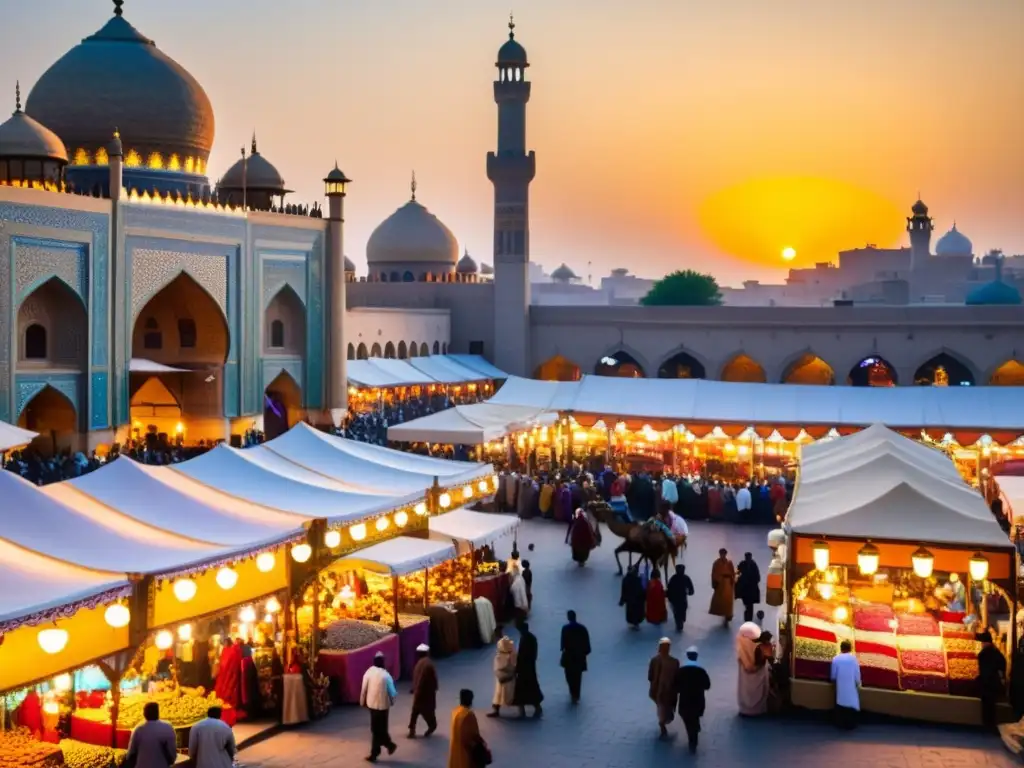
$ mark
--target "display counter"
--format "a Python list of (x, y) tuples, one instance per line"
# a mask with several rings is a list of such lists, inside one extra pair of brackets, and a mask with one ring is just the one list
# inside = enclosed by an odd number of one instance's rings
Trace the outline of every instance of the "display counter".
[(396, 680), (400, 674), (401, 658), (399, 636), (391, 633), (366, 646), (353, 650), (319, 650), (315, 669), (331, 679), (333, 693), (336, 700), (342, 703), (359, 703), (363, 675), (372, 666), (376, 652), (383, 652), (385, 659), (385, 668)]
[(399, 636), (400, 654), (400, 668), (402, 677), (411, 677), (414, 668), (418, 658), (416, 648), (423, 643), (429, 645), (430, 637), (430, 623), (427, 617), (423, 616), (419, 622), (407, 624), (403, 623)]
[(510, 581), (507, 573), (499, 573), (494, 575), (478, 576), (473, 580), (472, 589), (472, 595), (474, 599), (481, 597), (487, 598), (492, 604), (496, 619), (502, 623), (509, 619), (506, 608), (510, 586)]

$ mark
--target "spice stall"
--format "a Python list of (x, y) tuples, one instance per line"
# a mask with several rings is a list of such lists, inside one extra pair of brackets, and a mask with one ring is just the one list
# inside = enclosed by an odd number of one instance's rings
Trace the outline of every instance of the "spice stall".
[(842, 641), (850, 641), (860, 663), (862, 676), (861, 709), (937, 722), (972, 724), (980, 722), (977, 678), (977, 633), (990, 629), (998, 647), (1009, 659), (1016, 644), (1016, 553), (979, 494), (964, 483), (951, 462), (940, 454), (877, 425), (857, 435), (807, 450), (786, 523), (785, 565), (786, 625), (792, 674), (791, 693), (794, 705), (826, 710), (834, 707), (834, 690), (829, 680), (830, 663)]

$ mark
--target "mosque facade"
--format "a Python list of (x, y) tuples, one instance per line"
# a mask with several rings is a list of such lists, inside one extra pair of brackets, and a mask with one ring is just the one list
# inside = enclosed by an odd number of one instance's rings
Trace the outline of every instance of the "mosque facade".
[[(260, 151), (257, 139), (215, 185), (205, 168), (215, 136), (214, 109), (198, 81), (126, 20), (118, 0), (112, 18), (44, 71), (23, 101), (17, 87), (14, 114), (0, 126), (0, 419), (58, 438), (60, 447), (89, 448), (122, 439), (153, 423), (169, 434), (187, 428), (190, 440), (226, 438), (246, 430), (269, 404), (286, 409), (290, 420), (337, 421), (347, 408), (346, 361), (360, 357), (451, 352), (482, 354), (511, 374), (567, 379), (585, 373), (653, 376), (663, 371), (726, 378), (741, 368), (757, 380), (790, 380), (793, 365), (845, 384), (848, 360), (890, 359), (899, 384), (915, 378), (923, 352), (962, 363), (959, 383), (1024, 383), (1024, 314), (1001, 294), (972, 307), (933, 307), (923, 313), (852, 307), (765, 316), (744, 307), (680, 308), (533, 306), (530, 281), (529, 191), (537, 161), (526, 140), (529, 60), (512, 24), (496, 58), (493, 91), (498, 124), (496, 149), (481, 160), (494, 189), (493, 267), (460, 252), (456, 236), (419, 200), (414, 179), (408, 200), (375, 229), (367, 244), (368, 274), (360, 276), (344, 254), (343, 223), (348, 180), (337, 165), (324, 167), (324, 204), (293, 204), (284, 176)], [(1019, 382), (1000, 367), (1012, 363), (1021, 368)]]

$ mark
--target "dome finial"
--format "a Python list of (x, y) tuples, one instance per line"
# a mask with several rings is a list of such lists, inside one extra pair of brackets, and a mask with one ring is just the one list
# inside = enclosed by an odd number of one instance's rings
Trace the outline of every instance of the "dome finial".
[(252, 135), (251, 150), (252, 155), (258, 154), (257, 149), (257, 142), (255, 128)]
[(21, 112), (21, 104), (20, 85), (20, 81), (16, 81), (16, 108), (15, 113)]
[(514, 31), (515, 27), (514, 16), (512, 12), (510, 12), (509, 17), (509, 21), (508, 25), (509, 31), (509, 38), (510, 40), (514, 39)]
[(122, 16), (123, 12), (122, 7), (124, 3), (124, 0), (112, 0), (115, 7), (114, 14), (119, 17)]
[(416, 200), (416, 196), (417, 184), (415, 171), (413, 169), (411, 180), (411, 200), (414, 201)]

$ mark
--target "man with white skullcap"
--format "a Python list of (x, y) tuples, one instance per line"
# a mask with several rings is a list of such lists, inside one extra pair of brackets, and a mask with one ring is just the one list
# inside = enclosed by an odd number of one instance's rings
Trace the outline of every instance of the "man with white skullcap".
[(705, 710), (705, 695), (712, 685), (707, 673), (698, 663), (698, 650), (696, 646), (691, 646), (686, 651), (686, 659), (676, 674), (676, 690), (678, 694), (678, 710), (687, 732), (691, 754), (696, 753), (700, 728), (700, 720)]
[(417, 660), (412, 673), (412, 691), (413, 699), (408, 734), (410, 738), (416, 738), (416, 726), (418, 718), (422, 717), (427, 726), (424, 736), (429, 738), (437, 729), (436, 710), (436, 695), (439, 685), (437, 671), (429, 655), (429, 645), (421, 644), (416, 648)]
[(670, 655), (671, 639), (664, 637), (659, 641), (657, 654), (650, 661), (648, 674), (649, 688), (649, 696), (656, 705), (661, 739), (668, 739), (667, 724), (673, 721), (677, 701), (676, 688), (676, 674), (680, 667), (678, 659)]

